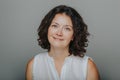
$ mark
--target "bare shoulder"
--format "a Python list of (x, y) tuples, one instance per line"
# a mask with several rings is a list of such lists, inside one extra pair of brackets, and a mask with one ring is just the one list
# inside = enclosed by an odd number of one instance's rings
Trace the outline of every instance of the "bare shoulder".
[(87, 76), (87, 80), (100, 80), (100, 76), (97, 68), (95, 63), (90, 59), (88, 61), (88, 65)]
[(26, 80), (32, 80), (32, 70), (34, 58), (32, 58), (32, 59), (28, 61), (26, 69)]
[(29, 60), (27, 64), (29, 66), (31, 66), (33, 63), (34, 58), (33, 58)]

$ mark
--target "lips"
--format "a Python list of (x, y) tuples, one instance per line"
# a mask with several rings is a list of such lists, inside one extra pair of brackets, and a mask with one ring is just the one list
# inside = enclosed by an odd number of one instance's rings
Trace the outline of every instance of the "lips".
[(63, 39), (62, 38), (54, 37), (53, 38), (53, 39), (61, 41), (63, 41)]

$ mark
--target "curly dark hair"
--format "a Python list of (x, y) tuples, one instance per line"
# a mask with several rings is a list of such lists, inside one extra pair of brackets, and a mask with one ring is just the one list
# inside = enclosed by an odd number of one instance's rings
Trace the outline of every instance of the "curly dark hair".
[(49, 43), (47, 35), (48, 35), (48, 29), (51, 24), (52, 21), (56, 14), (60, 14), (64, 13), (71, 18), (72, 23), (73, 25), (73, 29), (74, 33), (73, 34), (74, 38), (72, 42), (71, 40), (69, 47), (69, 51), (70, 55), (73, 54), (73, 55), (82, 57), (85, 55), (83, 54), (87, 52), (86, 51), (85, 47), (89, 46), (88, 45), (88, 40), (87, 38), (89, 34), (87, 28), (87, 26), (83, 20), (83, 19), (79, 13), (74, 9), (71, 7), (64, 5), (60, 5), (54, 8), (50, 11), (48, 13), (43, 19), (38, 29), (38, 38), (39, 36), (38, 41), (39, 45), (44, 49), (48, 49), (49, 52), (50, 48), (50, 43)]

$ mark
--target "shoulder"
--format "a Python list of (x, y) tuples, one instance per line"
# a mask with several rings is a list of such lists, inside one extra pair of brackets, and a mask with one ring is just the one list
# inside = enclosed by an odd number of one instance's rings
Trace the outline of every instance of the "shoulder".
[(42, 57), (40, 58), (45, 57), (48, 55), (48, 52), (42, 52), (44, 53), (40, 53), (34, 56), (34, 58), (39, 58)]
[(28, 61), (26, 68), (26, 80), (32, 80), (32, 78), (33, 74), (32, 76), (33, 70), (34, 64), (35, 64), (39, 61), (43, 59), (45, 55), (46, 57), (47, 53), (48, 52), (43, 52), (45, 53), (40, 53), (36, 55), (31, 59)]
[(87, 80), (100, 80), (100, 78), (98, 70), (96, 65), (93, 61), (93, 60), (89, 58), (88, 60), (88, 64), (87, 75)]
[(34, 58), (32, 58), (32, 59), (28, 61), (26, 68), (26, 80), (32, 80), (32, 70)]
[(33, 58), (29, 60), (27, 64), (27, 68), (31, 68), (33, 64), (34, 58)]
[(36, 55), (32, 58), (29, 60), (27, 65), (29, 66), (30, 65), (31, 66), (36, 58), (38, 58), (46, 56), (47, 52), (43, 52), (45, 53), (40, 53)]

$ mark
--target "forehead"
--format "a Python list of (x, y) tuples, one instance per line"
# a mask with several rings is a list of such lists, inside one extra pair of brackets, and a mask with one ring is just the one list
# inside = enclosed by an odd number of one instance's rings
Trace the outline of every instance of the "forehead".
[(69, 16), (64, 13), (59, 13), (57, 14), (56, 14), (52, 21), (52, 23), (55, 23), (67, 25), (71, 25), (72, 27), (72, 21), (70, 17), (71, 16)]

